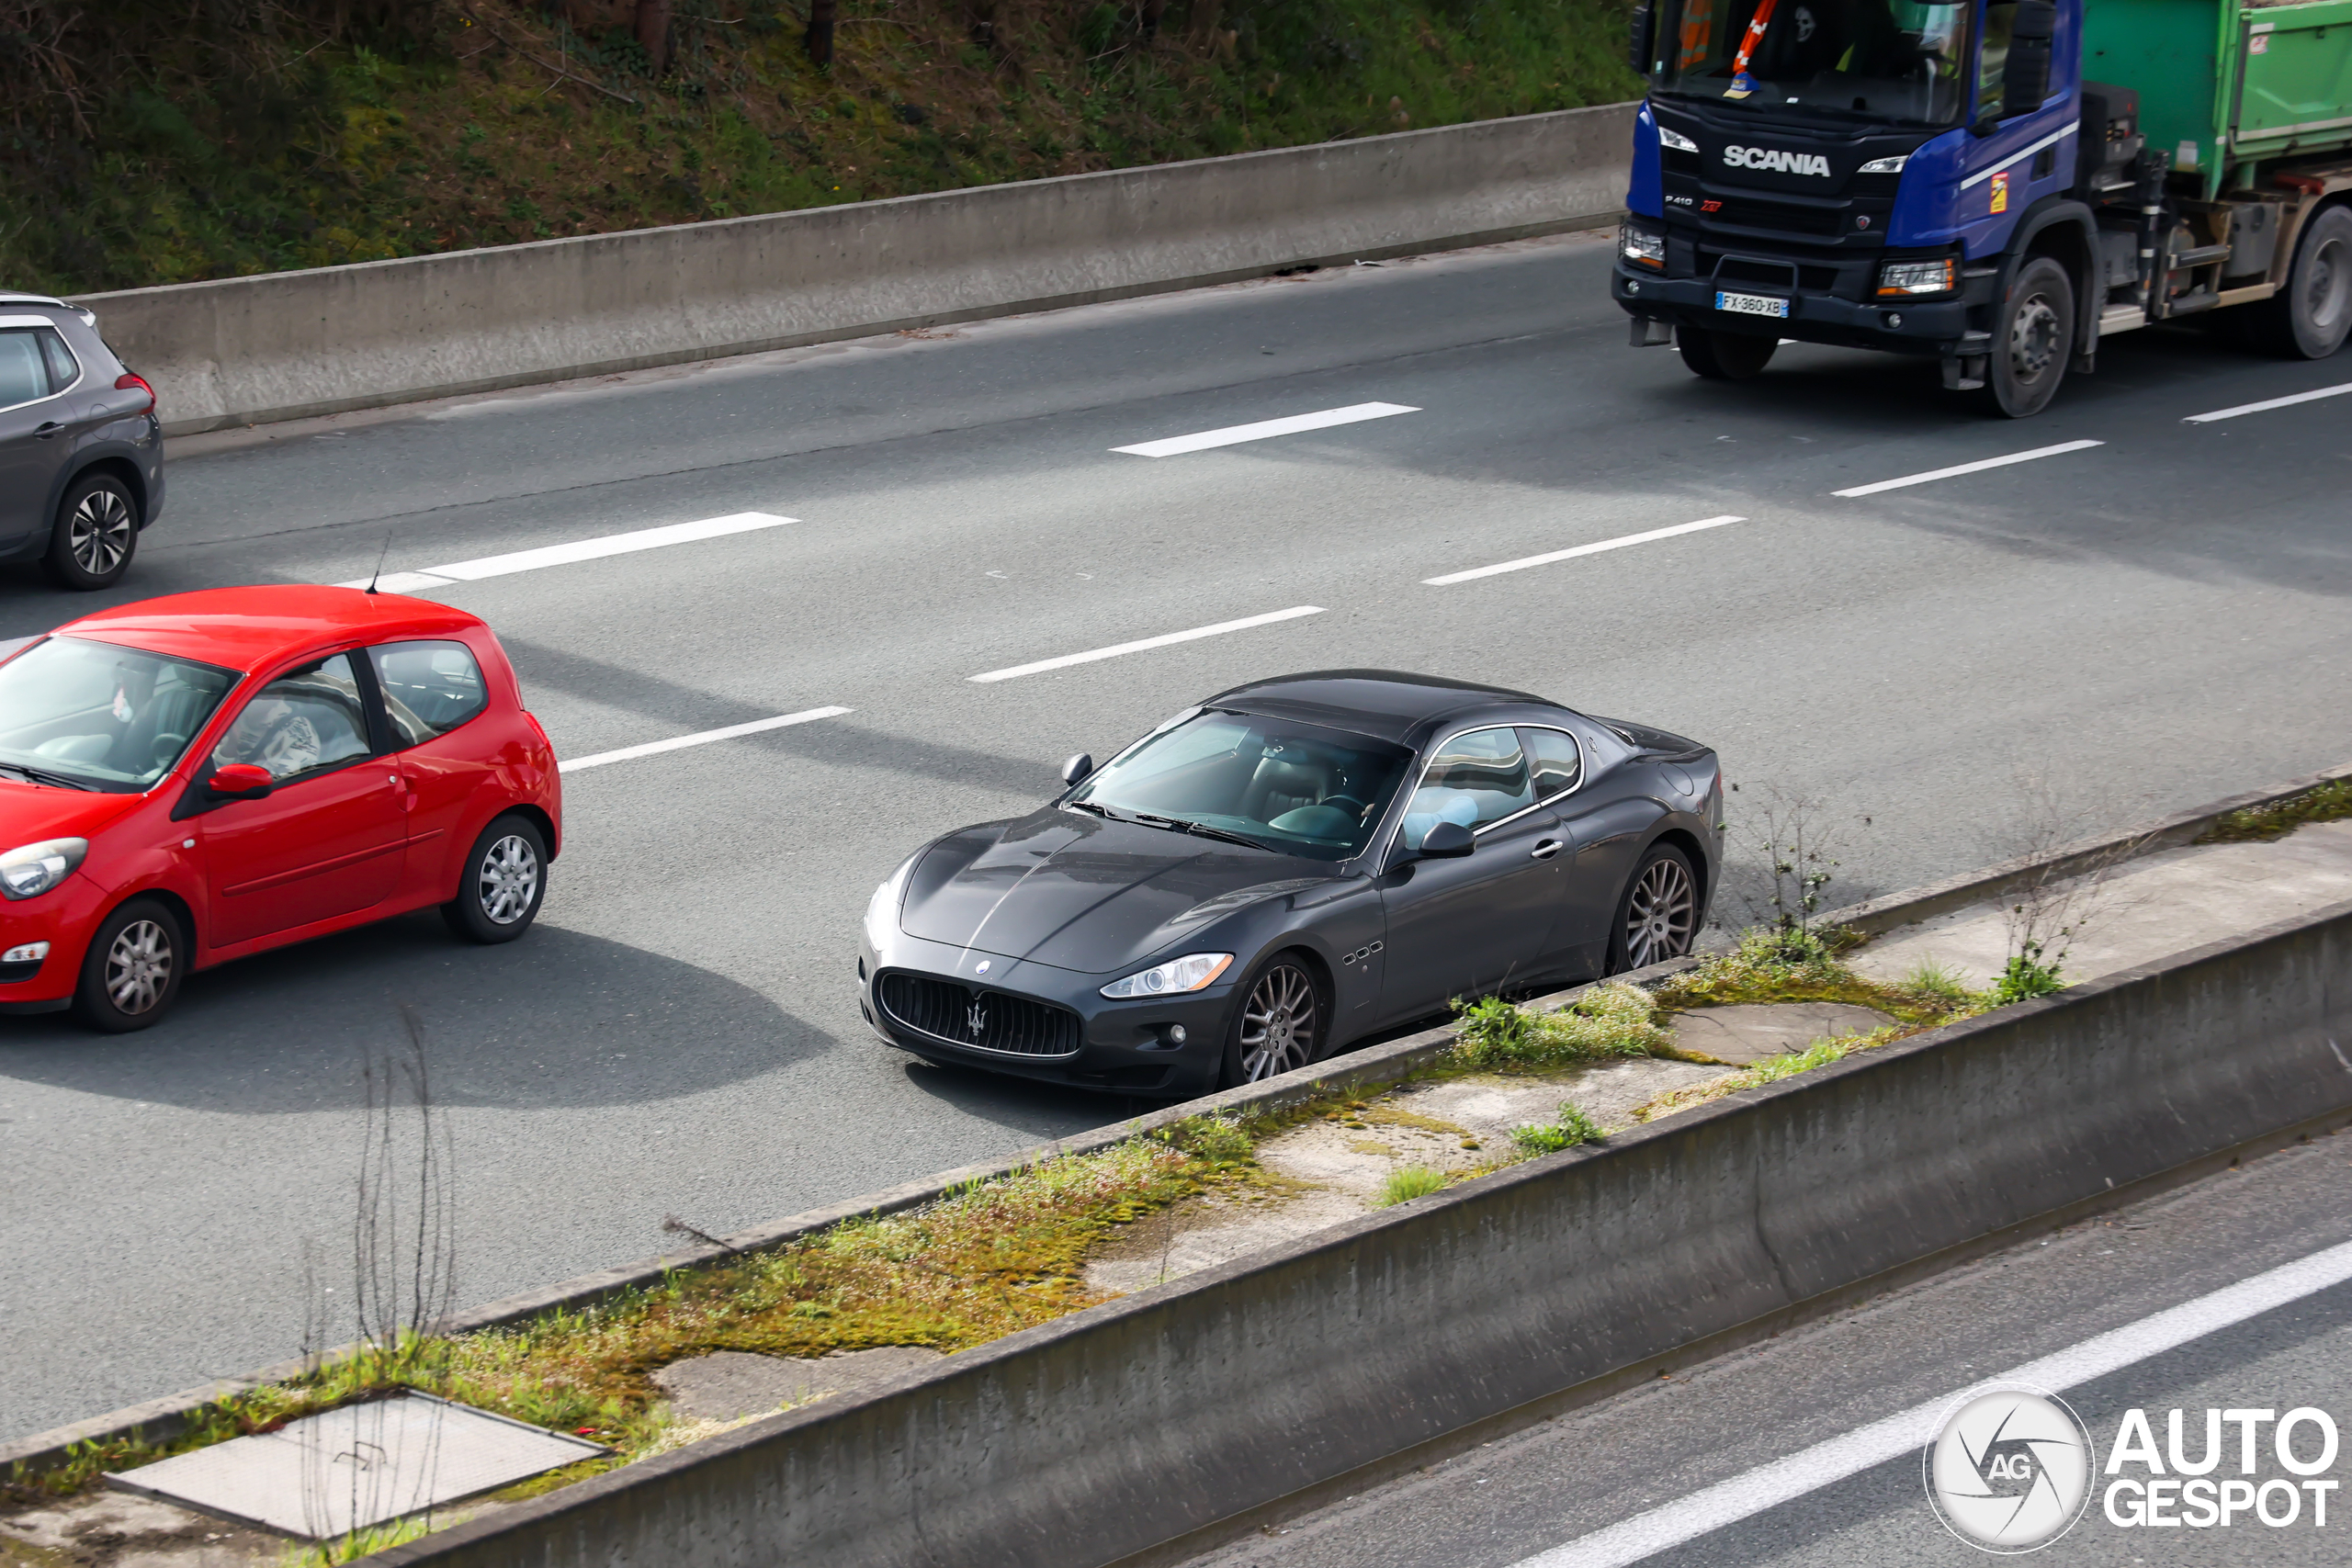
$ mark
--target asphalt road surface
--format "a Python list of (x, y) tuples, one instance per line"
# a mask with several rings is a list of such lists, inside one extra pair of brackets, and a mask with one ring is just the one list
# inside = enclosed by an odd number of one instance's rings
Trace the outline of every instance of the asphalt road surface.
[[(2136, 1451), (2114, 1463), (2127, 1410), (2141, 1409), (2171, 1483), (2170, 1412), (2182, 1410), (2183, 1454), (2202, 1465), (2210, 1411), (2320, 1409), (2341, 1427), (2352, 1409), (2352, 1139), (2340, 1135), (2270, 1156), (2173, 1193), (2048, 1235), (1750, 1348), (1681, 1369), (1628, 1393), (1512, 1434), (1195, 1559), (1196, 1568), (1872, 1568), (1897, 1563), (1970, 1568), (1989, 1559), (1940, 1524), (1923, 1486), (1923, 1441), (1962, 1391), (2086, 1344), (2105, 1345), (2112, 1370), (2079, 1382), (2030, 1378), (2075, 1409), (2093, 1440), (2092, 1492), (2075, 1527), (2030, 1560), (2056, 1568), (2128, 1568), (2136, 1563), (2315, 1565), (2344, 1562), (2352, 1511), (2343, 1501), (2352, 1450), (2339, 1437), (2334, 1463), (2311, 1474), (2334, 1491), (2300, 1495), (2290, 1521), (2286, 1491), (2301, 1483), (2277, 1458), (2275, 1425), (2256, 1423), (2250, 1457), (2240, 1424), (2224, 1421), (2222, 1451), (2205, 1479), (2269, 1490), (2268, 1521), (2236, 1507), (2224, 1527), (2211, 1513), (2159, 1507), (2168, 1524), (2117, 1524), (2109, 1515), (2110, 1483), (2152, 1478)], [(2231, 1321), (2202, 1334), (2170, 1322), (2220, 1298)], [(2318, 1427), (2298, 1422), (2290, 1450), (2306, 1466), (2323, 1457)], [(1899, 1413), (1934, 1411), (1881, 1442), (1870, 1438)], [(2132, 1519), (2139, 1497), (2127, 1486), (2113, 1498), (2114, 1518)], [(2230, 1301), (2252, 1282), (2258, 1299)]]
[[(2201, 423), (2188, 417), (2344, 384), (2352, 362), (2280, 363), (2170, 329), (2122, 337), (2036, 422), (1988, 420), (1939, 389), (1934, 367), (1796, 346), (1751, 385), (1702, 384), (1667, 350), (1634, 351), (1604, 291), (1605, 238), (1578, 236), (176, 444), (170, 505), (116, 600), (220, 584), (414, 572), (750, 512), (796, 520), (624, 553), (467, 568), (426, 592), (483, 615), (503, 637), (562, 757), (576, 760), (825, 707), (848, 712), (569, 773), (567, 845), (537, 931), (513, 947), (461, 948), (427, 914), (194, 977), (164, 1026), (105, 1040), (57, 1018), (0, 1020), (0, 1434), (24, 1435), (294, 1354), (310, 1293), (337, 1288), (356, 1203), (360, 1058), (395, 1042), (401, 1002), (423, 1018), (458, 1151), (459, 1302), (474, 1303), (659, 1250), (665, 1214), (719, 1233), (1114, 1119), (1126, 1104), (913, 1063), (865, 1032), (848, 983), (854, 926), (874, 885), (916, 843), (950, 826), (1028, 810), (1073, 751), (1104, 754), (1196, 698), (1247, 678), (1340, 665), (1431, 671), (1514, 686), (1692, 734), (1721, 749), (1746, 808), (1781, 791), (1842, 830), (1832, 903), (1982, 865), (2048, 831), (2112, 825), (2342, 761), (2352, 689), (2346, 400), (2323, 399)], [(1163, 457), (1114, 449), (1371, 403), (1410, 410)], [(81, 609), (25, 570), (0, 581), (0, 637), (40, 631)], [(1288, 610), (1290, 617), (987, 682), (972, 677)], [(1740, 520), (1445, 584), (1427, 581), (1723, 517)], [(2098, 444), (1860, 496), (1835, 492), (2075, 442)]]

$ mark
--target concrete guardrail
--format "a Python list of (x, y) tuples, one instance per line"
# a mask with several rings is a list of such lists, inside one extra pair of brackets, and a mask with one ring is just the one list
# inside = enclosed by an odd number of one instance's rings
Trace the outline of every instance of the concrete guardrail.
[(1546, 1157), (975, 1348), (863, 1396), (805, 1406), (368, 1558), (368, 1562), (454, 1568), (745, 1568), (783, 1562), (1100, 1568), (1485, 1422), (1706, 1344), (1732, 1342), (1956, 1255), (2120, 1202), (2250, 1151), (2352, 1123), (2352, 902), (1912, 1039), (1577, 1150)]
[(1626, 103), (1204, 160), (664, 228), (83, 297), (115, 350), (157, 386), (168, 435), (752, 352), (1239, 279), (1292, 265), (1398, 254), (1600, 225), (1621, 211), (1634, 107)]

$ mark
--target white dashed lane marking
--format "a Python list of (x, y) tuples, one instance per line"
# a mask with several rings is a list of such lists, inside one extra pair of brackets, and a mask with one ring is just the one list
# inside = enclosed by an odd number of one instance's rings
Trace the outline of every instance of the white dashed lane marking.
[(1001, 682), (1036, 673), (1295, 619), (1323, 613), (1321, 606), (1304, 605), (1270, 613), (1163, 635), (977, 674), (968, 678), (971, 682), (984, 683)]
[(1148, 457), (1167, 457), (1418, 412), (1418, 408), (1384, 402), (1363, 403), (1111, 448), (1114, 452)]
[(742, 513), (524, 550), (340, 583), (336, 586), (367, 589), (371, 583), (383, 592), (404, 592), (447, 585), (453, 581), (469, 581), (794, 524), (797, 519), (760, 513)]
[(567, 774), (612, 763), (807, 723), (853, 712), (848, 706), (820, 707), (605, 751), (560, 762), (560, 771)]
[(2106, 444), (2096, 440), (2077, 440), (1879, 481), (1834, 491), (1835, 496), (1849, 498), (1860, 497), (2100, 446)]
[(1443, 586), (1532, 568), (1747, 521), (1744, 516), (1726, 514), (1630, 535), (1423, 580), (1425, 585)]

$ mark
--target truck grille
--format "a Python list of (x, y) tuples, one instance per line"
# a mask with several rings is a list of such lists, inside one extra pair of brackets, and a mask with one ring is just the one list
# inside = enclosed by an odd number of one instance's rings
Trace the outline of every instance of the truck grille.
[(927, 976), (892, 971), (879, 976), (875, 991), (887, 1017), (901, 1029), (939, 1042), (967, 1048), (1035, 1057), (1070, 1055), (1080, 1048), (1083, 1023), (1076, 1013), (1062, 1007), (1003, 992), (982, 990)]

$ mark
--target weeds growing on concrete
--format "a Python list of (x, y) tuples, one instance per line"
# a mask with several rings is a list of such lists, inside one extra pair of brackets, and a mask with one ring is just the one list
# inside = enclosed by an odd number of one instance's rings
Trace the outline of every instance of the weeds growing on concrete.
[(1555, 1067), (1582, 1062), (1645, 1055), (1672, 1050), (1672, 1034), (1657, 1021), (1651, 994), (1629, 982), (1611, 982), (1590, 987), (1570, 1006), (1547, 1014), (1532, 1015), (1498, 998), (1489, 998), (1467, 1006), (1456, 1004), (1463, 1023), (1449, 1055), (1454, 1065), (1480, 1069)]
[(1999, 1006), (2053, 994), (2066, 987), (2061, 976), (2058, 957), (2044, 963), (2042, 943), (2029, 939), (2019, 951), (2011, 954), (1989, 994), (1992, 1005)]
[(1896, 1025), (1860, 1034), (1815, 1041), (1802, 1051), (1769, 1057), (1724, 1077), (1671, 1091), (1634, 1109), (1633, 1121), (1643, 1123), (1741, 1091), (1787, 1078), (1838, 1062), (1859, 1051), (1871, 1049), (1920, 1032), (1917, 1029)]
[(1530, 1157), (1556, 1152), (1588, 1143), (1601, 1141), (1606, 1136), (1600, 1125), (1572, 1100), (1565, 1100), (1559, 1105), (1554, 1122), (1525, 1125), (1512, 1129), (1510, 1135), (1517, 1149)]
[(1808, 930), (1802, 944), (1792, 943), (1785, 931), (1751, 927), (1732, 953), (1714, 956), (1697, 968), (1668, 979), (1651, 998), (1656, 1006), (1667, 1011), (1747, 1003), (1838, 1002), (1875, 1008), (1919, 1030), (1970, 1017), (1987, 1003), (1940, 969), (1922, 981), (1917, 975), (1895, 986), (1867, 979), (1842, 962), (1840, 955), (1860, 944), (1861, 937), (1838, 928)]
[(2197, 844), (2272, 841), (2308, 823), (2333, 821), (2352, 818), (2352, 779), (2337, 779), (2270, 804), (2227, 814), (2196, 840)]
[(1375, 1202), (1377, 1206), (1392, 1206), (1439, 1192), (1448, 1185), (1448, 1179), (1443, 1172), (1421, 1165), (1403, 1165), (1389, 1172), (1384, 1180)]

